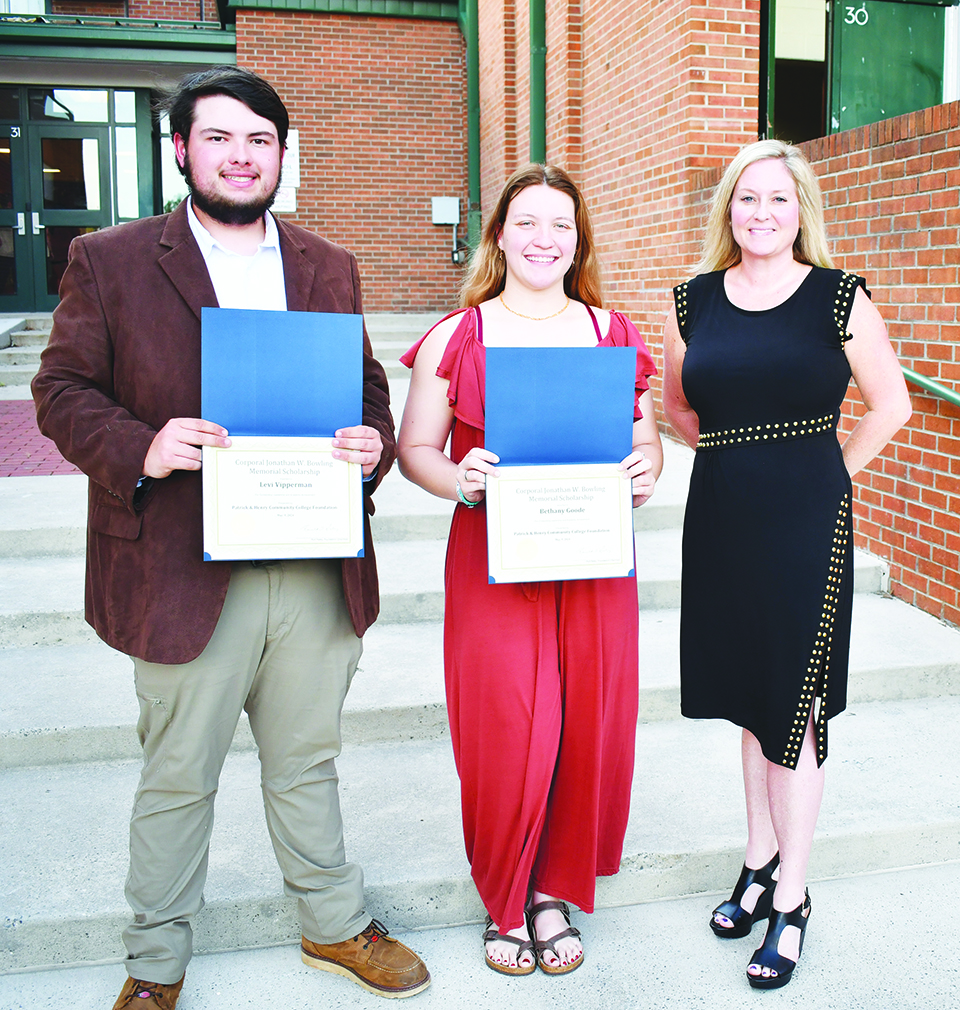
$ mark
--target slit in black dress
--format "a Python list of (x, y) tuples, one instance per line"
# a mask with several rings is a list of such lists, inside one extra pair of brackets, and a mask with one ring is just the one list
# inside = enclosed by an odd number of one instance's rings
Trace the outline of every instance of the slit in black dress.
[(852, 577), (852, 573), (845, 572), (845, 563), (850, 532), (849, 521), (850, 495), (844, 494), (838, 513), (831, 551), (829, 569), (817, 636), (808, 662), (798, 705), (781, 763), (790, 768), (796, 767), (811, 711), (814, 710), (814, 726), (817, 735), (816, 754), (818, 767), (822, 765), (827, 755), (827, 694), (829, 683), (830, 654), (833, 638), (833, 628), (842, 584), (845, 577)]

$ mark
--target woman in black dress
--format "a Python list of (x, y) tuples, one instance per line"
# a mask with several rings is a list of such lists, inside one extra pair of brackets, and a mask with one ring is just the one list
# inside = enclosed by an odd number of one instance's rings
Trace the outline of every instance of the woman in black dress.
[[(800, 150), (776, 141), (762, 141), (740, 150), (714, 194), (698, 276), (677, 287), (665, 334), (664, 408), (673, 428), (697, 450), (684, 524), (681, 618), (681, 706), (685, 717), (726, 719), (741, 726), (748, 834), (744, 867), (732, 896), (715, 910), (709, 924), (718, 937), (745, 937), (757, 920), (769, 918), (766, 936), (746, 970), (751, 987), (776, 988), (787, 983), (799, 957), (810, 908), (806, 871), (822, 794), (828, 719), (845, 708), (853, 571), (851, 475), (870, 462), (911, 415), (906, 387), (883, 323), (860, 277), (834, 270), (827, 250), (819, 186)], [(840, 408), (852, 374), (867, 410), (841, 447), (836, 435)]]

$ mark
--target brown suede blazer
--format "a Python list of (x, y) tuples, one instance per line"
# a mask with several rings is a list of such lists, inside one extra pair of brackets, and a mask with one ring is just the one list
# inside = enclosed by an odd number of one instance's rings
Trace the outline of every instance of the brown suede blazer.
[[(133, 500), (143, 462), (155, 433), (172, 417), (200, 417), (200, 314), (203, 307), (218, 304), (201, 252), (190, 230), (184, 203), (171, 214), (136, 221), (77, 238), (72, 244), (51, 337), (33, 386), (41, 431), (55, 441), (63, 456), (89, 476), (86, 594), (86, 619), (109, 646), (149, 662), (177, 664), (195, 659), (209, 641), (219, 617), (230, 578), (231, 562), (203, 562), (200, 472), (179, 471), (153, 482), (141, 500)], [(293, 310), (362, 313), (358, 269), (353, 255), (306, 230), (278, 221), (288, 309)], [(369, 493), (392, 465), (396, 452), (386, 379), (364, 331), (363, 422), (379, 430), (385, 448), (375, 479), (364, 484), (367, 514), (374, 512)], [(358, 637), (376, 619), (379, 608), (377, 573), (367, 517), (364, 558), (343, 560), (344, 596)]]

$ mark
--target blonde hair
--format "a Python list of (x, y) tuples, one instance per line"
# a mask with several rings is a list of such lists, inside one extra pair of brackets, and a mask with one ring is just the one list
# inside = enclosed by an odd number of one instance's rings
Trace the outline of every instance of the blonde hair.
[(714, 193), (701, 252), (701, 259), (696, 269), (697, 274), (729, 268), (740, 262), (742, 253), (733, 236), (730, 212), (734, 191), (743, 172), (751, 165), (759, 161), (773, 159), (781, 161), (793, 180), (799, 199), (799, 231), (793, 247), (794, 258), (799, 262), (829, 268), (833, 266), (826, 237), (821, 192), (817, 179), (808, 161), (797, 147), (772, 139), (757, 142), (742, 148), (726, 170)]
[(564, 278), (564, 289), (568, 297), (602, 308), (602, 294), (599, 264), (595, 251), (591, 220), (581, 193), (567, 173), (558, 167), (539, 164), (529, 164), (513, 173), (507, 181), (490, 218), (485, 225), (480, 243), (472, 255), (468, 272), (461, 289), (460, 306), (475, 306), (501, 293), (505, 285), (506, 266), (498, 243), (510, 204), (517, 194), (531, 186), (546, 185), (570, 196), (574, 204), (577, 245), (572, 264)]

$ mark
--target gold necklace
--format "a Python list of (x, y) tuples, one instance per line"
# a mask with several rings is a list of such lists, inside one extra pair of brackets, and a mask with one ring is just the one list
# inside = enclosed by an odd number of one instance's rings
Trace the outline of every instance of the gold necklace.
[(509, 307), (504, 300), (501, 292), (499, 299), (504, 308), (513, 315), (532, 321), (543, 321), (560, 315), (567, 309), (570, 303), (570, 298), (565, 296), (565, 304), (560, 310), (545, 316), (537, 317), (526, 315), (515, 310)]

